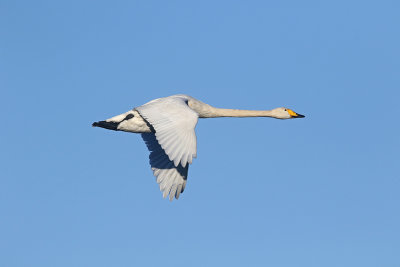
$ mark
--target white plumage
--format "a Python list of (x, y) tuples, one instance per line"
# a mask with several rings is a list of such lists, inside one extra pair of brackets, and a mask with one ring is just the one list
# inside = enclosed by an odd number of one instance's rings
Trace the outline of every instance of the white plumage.
[(174, 197), (178, 200), (180, 194), (184, 191), (187, 179), (189, 165), (196, 156), (196, 142), (195, 127), (199, 118), (232, 117), (271, 117), (280, 119), (301, 118), (305, 116), (296, 113), (290, 109), (282, 108), (278, 108), (271, 110), (250, 110), (222, 109), (213, 107), (189, 96), (185, 95), (176, 95), (167, 97), (156, 99), (125, 113), (116, 116), (106, 120), (93, 123), (92, 126), (96, 127), (100, 127), (112, 130), (140, 133), (150, 152), (150, 164), (164, 198), (169, 195), (169, 199), (172, 201)]
[(144, 119), (150, 123), (154, 129), (156, 138), (163, 149), (168, 156), (170, 160), (174, 162), (175, 166), (181, 164), (184, 168), (189, 162), (191, 165), (193, 157), (196, 157), (196, 139), (195, 130), (194, 130), (198, 120), (198, 114), (187, 105), (187, 98), (177, 96), (175, 97), (163, 98), (155, 100), (136, 108), (136, 109)]
[(163, 193), (164, 198), (169, 195), (171, 201), (175, 197), (178, 199), (181, 192), (183, 192), (186, 185), (186, 183), (189, 165), (187, 164), (185, 168), (180, 164), (176, 165), (171, 161), (165, 152), (159, 144), (154, 133), (142, 133), (142, 137), (146, 144), (150, 152), (149, 158), (151, 167), (156, 180), (160, 187), (160, 189)]

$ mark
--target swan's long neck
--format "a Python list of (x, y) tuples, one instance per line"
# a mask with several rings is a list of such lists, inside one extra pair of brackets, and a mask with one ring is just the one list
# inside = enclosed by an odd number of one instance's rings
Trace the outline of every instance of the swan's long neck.
[(216, 108), (212, 107), (212, 108), (208, 114), (204, 118), (228, 117), (274, 117), (274, 115), (272, 111), (268, 110), (248, 110), (230, 109)]
[(228, 117), (275, 117), (273, 110), (248, 110), (230, 109), (216, 108), (197, 100), (195, 101), (191, 100), (193, 101), (189, 101), (189, 106), (193, 109), (198, 113), (200, 118), (207, 118)]

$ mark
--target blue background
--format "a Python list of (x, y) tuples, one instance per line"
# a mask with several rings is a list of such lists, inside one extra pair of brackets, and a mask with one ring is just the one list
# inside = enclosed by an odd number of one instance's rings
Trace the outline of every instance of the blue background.
[[(400, 21), (398, 1), (184, 1), (11, 1), (1, 0), (0, 5), (0, 99), (1, 103), (0, 258), (0, 266), (252, 266), (400, 266), (400, 178), (399, 149)], [(152, 99), (184, 92), (216, 107), (257, 109), (269, 109), (284, 106), (306, 115), (306, 119), (278, 120), (263, 118), (236, 119), (230, 118), (200, 120), (197, 126), (198, 157), (190, 168), (187, 188), (180, 199), (171, 203), (162, 197), (148, 164), (148, 151), (139, 135), (92, 128), (90, 123), (125, 112)]]

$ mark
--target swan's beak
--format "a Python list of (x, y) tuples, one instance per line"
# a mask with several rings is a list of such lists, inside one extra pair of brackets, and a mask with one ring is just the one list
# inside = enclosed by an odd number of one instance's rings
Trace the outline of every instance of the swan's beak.
[(288, 112), (292, 119), (293, 118), (303, 118), (306, 116), (297, 113), (289, 109), (287, 109)]
[(291, 117), (293, 118), (303, 118), (306, 116), (296, 113), (296, 116)]

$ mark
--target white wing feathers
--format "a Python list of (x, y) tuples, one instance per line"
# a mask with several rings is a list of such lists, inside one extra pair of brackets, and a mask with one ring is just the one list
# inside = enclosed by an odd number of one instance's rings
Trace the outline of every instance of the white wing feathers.
[(176, 199), (178, 199), (180, 194), (184, 191), (186, 184), (189, 164), (184, 167), (181, 165), (175, 166), (173, 162), (169, 158), (158, 142), (156, 138), (154, 133), (142, 133), (142, 137), (146, 144), (150, 152), (149, 158), (151, 167), (162, 192), (164, 198), (168, 196), (171, 202), (175, 196)]
[(155, 131), (155, 136), (158, 142), (164, 150), (168, 157), (173, 162), (176, 167), (182, 164), (182, 167), (186, 167), (187, 163), (192, 163), (192, 159), (196, 156), (196, 140), (195, 129), (198, 119), (198, 114), (188, 106), (185, 98), (177, 96), (176, 97), (160, 98), (136, 108), (143, 118), (149, 122)]

